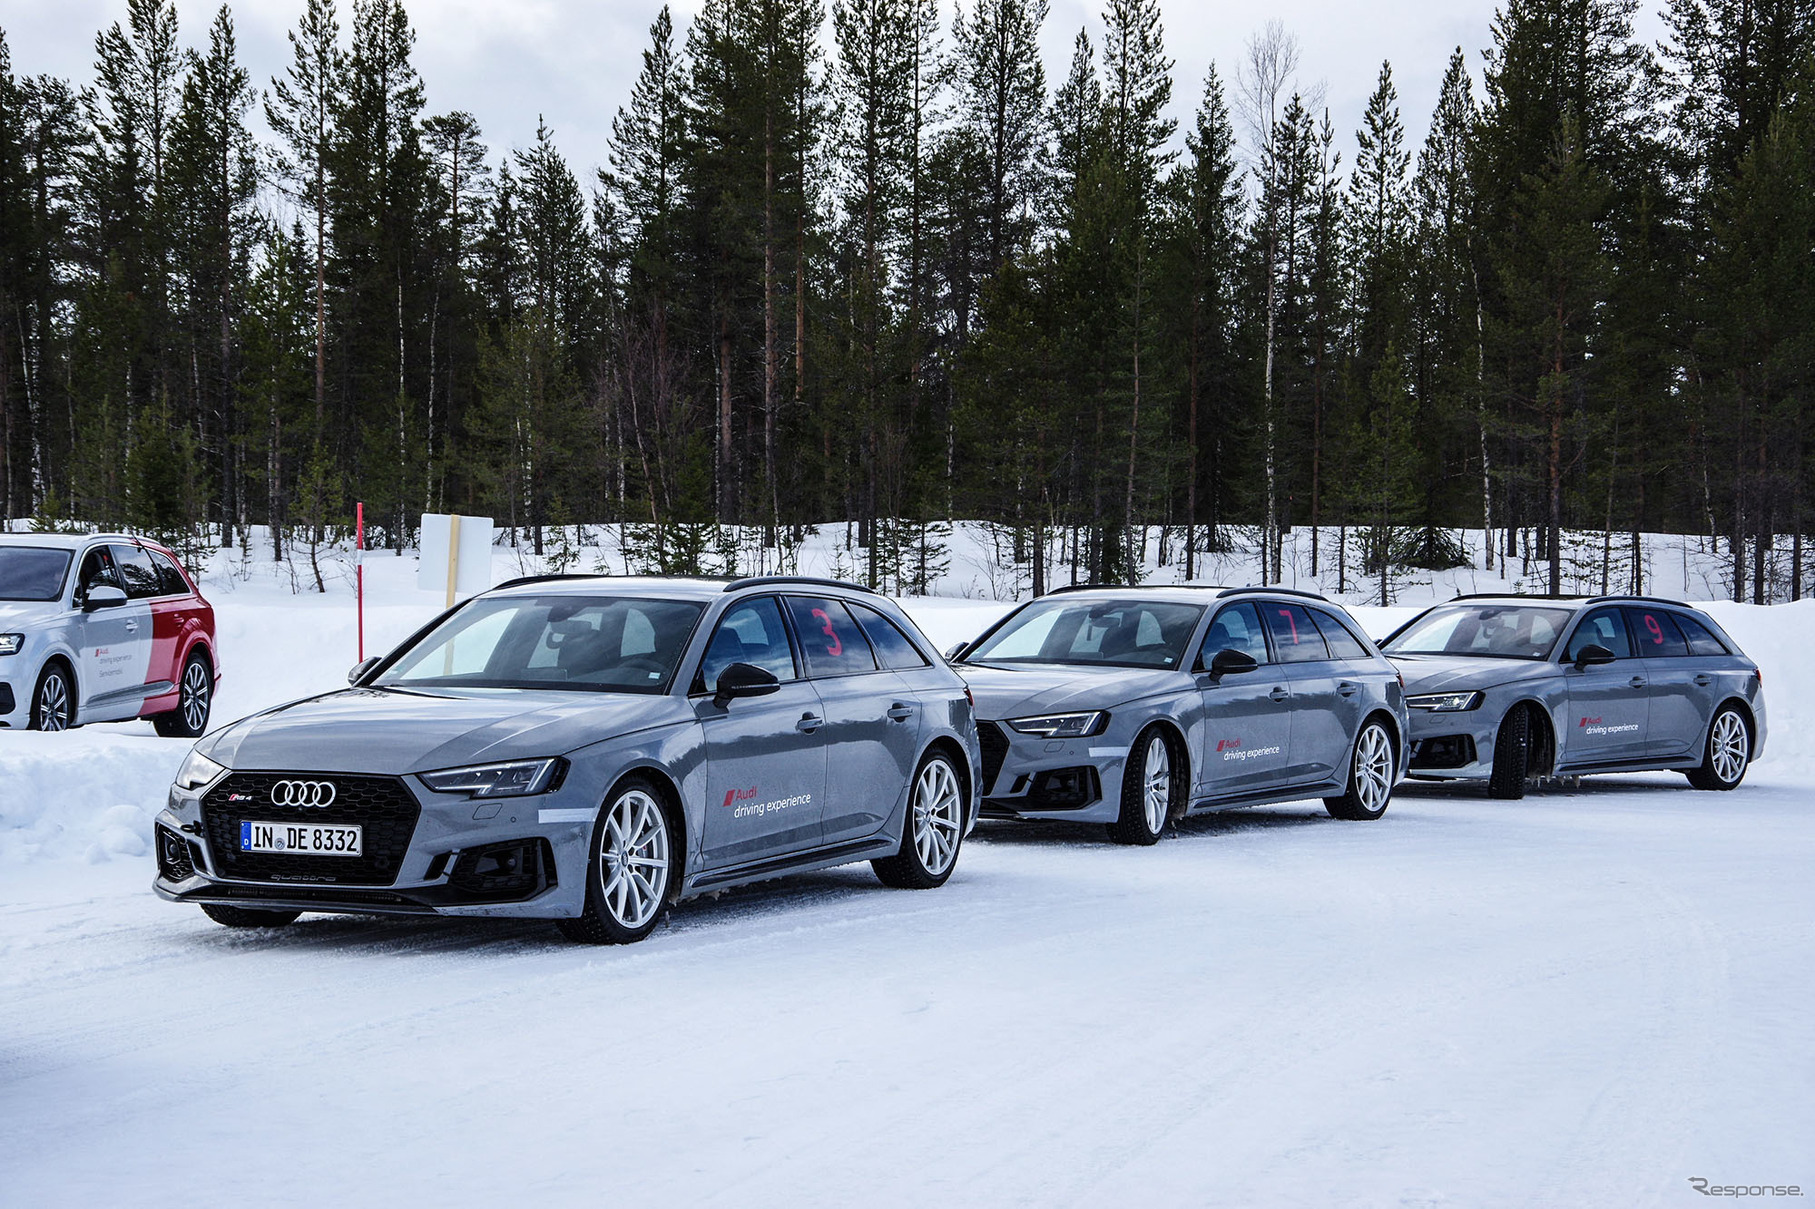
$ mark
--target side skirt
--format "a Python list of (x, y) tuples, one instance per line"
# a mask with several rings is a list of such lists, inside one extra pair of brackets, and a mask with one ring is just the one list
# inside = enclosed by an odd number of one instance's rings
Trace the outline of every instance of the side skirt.
[(1340, 795), (1345, 789), (1345, 785), (1339, 782), (1326, 781), (1305, 783), (1255, 795), (1233, 796), (1201, 799), (1191, 804), (1187, 811), (1187, 816), (1231, 810), (1263, 805)]
[(899, 848), (899, 840), (882, 837), (870, 837), (861, 840), (813, 849), (780, 857), (702, 872), (688, 881), (681, 897), (689, 897), (698, 893), (799, 873), (893, 855)]

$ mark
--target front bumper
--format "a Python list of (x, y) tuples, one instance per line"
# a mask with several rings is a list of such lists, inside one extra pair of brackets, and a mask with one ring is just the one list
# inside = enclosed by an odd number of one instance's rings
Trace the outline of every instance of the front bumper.
[[(387, 868), (349, 869), (336, 858), (296, 856), (247, 871), (227, 843), (235, 828), (222, 812), (243, 810), (248, 818), (282, 822), (294, 814), (306, 821), (307, 808), (284, 809), (265, 802), (227, 804), (214, 795), (241, 773), (232, 774), (197, 793), (173, 787), (154, 827), (158, 872), (152, 888), (164, 900), (328, 912), (556, 919), (581, 914), (595, 806), (565, 800), (561, 792), (486, 801), (430, 792), (412, 777), (361, 779), (397, 781), (419, 807), (406, 835), (384, 855)], [(368, 851), (383, 841), (382, 821), (368, 825)], [(349, 774), (285, 774), (325, 779)]]
[(1492, 774), (1494, 747), (1501, 720), (1500, 711), (1478, 708), (1473, 710), (1440, 712), (1414, 709), (1408, 711), (1407, 743), (1408, 751), (1406, 773), (1410, 778), (1434, 780), (1461, 780), (1488, 779)]
[(1050, 740), (1018, 734), (1004, 722), (977, 722), (983, 754), (983, 817), (1002, 819), (1046, 819), (1085, 822), (1114, 822), (1119, 813), (1122, 774), (1128, 752), (1127, 743), (1117, 745), (1110, 736), (1065, 740)]

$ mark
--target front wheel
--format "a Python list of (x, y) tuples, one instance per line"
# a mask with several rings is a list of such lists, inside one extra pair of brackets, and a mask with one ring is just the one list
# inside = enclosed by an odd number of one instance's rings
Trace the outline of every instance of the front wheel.
[(589, 862), (586, 897), (582, 916), (557, 922), (567, 939), (587, 944), (622, 944), (640, 941), (655, 929), (666, 909), (673, 872), (675, 846), (673, 842), (670, 819), (659, 790), (643, 777), (632, 777), (621, 784), (598, 818)]
[(65, 668), (59, 663), (52, 663), (43, 670), (34, 691), (28, 721), (28, 729), (43, 731), (63, 731), (75, 725), (75, 699), (74, 682)]
[(1377, 721), (1369, 721), (1362, 729), (1356, 740), (1346, 792), (1340, 796), (1323, 799), (1327, 811), (1333, 818), (1356, 821), (1377, 820), (1386, 810), (1395, 781), (1396, 763), (1391, 737), (1384, 725)]
[(915, 775), (900, 847), (896, 855), (872, 861), (873, 871), (886, 886), (903, 889), (929, 889), (944, 885), (953, 871), (963, 836), (965, 806), (961, 780), (947, 755), (933, 751), (924, 757)]
[(1718, 711), (1711, 726), (1702, 765), (1686, 774), (1692, 786), (1700, 790), (1727, 791), (1736, 788), (1743, 780), (1750, 758), (1750, 734), (1744, 719), (1736, 708), (1727, 706)]
[(192, 653), (186, 662), (179, 684), (179, 699), (177, 709), (153, 716), (152, 721), (158, 734), (169, 737), (196, 738), (205, 732), (211, 709), (213, 682), (206, 659), (198, 653)]
[(1116, 843), (1149, 847), (1157, 842), (1174, 808), (1175, 786), (1183, 783), (1174, 774), (1171, 750), (1162, 732), (1156, 728), (1144, 732), (1132, 746), (1125, 766), (1119, 817), (1107, 827), (1109, 838)]
[(1503, 721), (1496, 735), (1492, 768), (1488, 788), (1489, 797), (1505, 800), (1519, 800), (1526, 794), (1530, 756), (1530, 711), (1523, 705), (1516, 705)]

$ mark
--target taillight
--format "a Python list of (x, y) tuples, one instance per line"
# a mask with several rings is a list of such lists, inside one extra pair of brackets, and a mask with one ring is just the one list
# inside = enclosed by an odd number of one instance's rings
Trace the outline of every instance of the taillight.
[(1755, 667), (1752, 672), (1756, 682), (1762, 687), (1762, 669)]
[(968, 685), (964, 689), (964, 694), (968, 705), (974, 710), (975, 707), (974, 696)]

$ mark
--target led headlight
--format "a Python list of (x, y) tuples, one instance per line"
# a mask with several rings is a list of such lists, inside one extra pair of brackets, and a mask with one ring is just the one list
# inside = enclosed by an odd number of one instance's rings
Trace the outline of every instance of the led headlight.
[(1104, 710), (1079, 713), (1059, 714), (1008, 720), (1008, 725), (1020, 733), (1054, 739), (1080, 738), (1102, 733), (1109, 716)]
[(25, 635), (18, 633), (8, 633), (0, 635), (0, 656), (17, 654), (24, 646)]
[(175, 784), (178, 788), (188, 791), (192, 791), (206, 787), (228, 771), (225, 767), (192, 749), (176, 776)]
[(1409, 709), (1437, 712), (1457, 712), (1478, 709), (1485, 695), (1479, 691), (1468, 692), (1433, 694), (1406, 697), (1406, 704)]
[(419, 774), (422, 781), (432, 790), (439, 793), (462, 794), (474, 798), (494, 798), (540, 794), (556, 786), (566, 763), (558, 757), (472, 766)]

